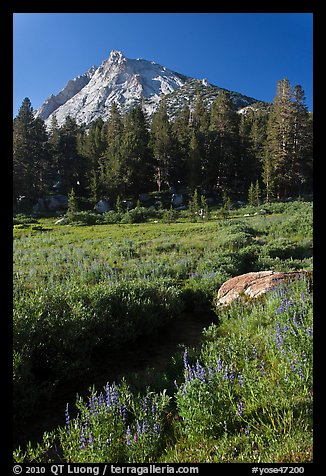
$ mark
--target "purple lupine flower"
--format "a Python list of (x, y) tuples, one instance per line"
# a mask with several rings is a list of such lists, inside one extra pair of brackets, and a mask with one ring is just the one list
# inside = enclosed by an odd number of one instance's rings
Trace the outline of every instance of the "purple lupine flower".
[(99, 406), (103, 406), (104, 402), (104, 397), (102, 392), (101, 392), (98, 398), (98, 402)]
[(292, 360), (290, 364), (290, 367), (293, 372), (297, 371), (296, 370), (296, 362), (297, 364), (296, 360)]
[(187, 371), (186, 381), (192, 381), (195, 377), (194, 372), (193, 374), (193, 370), (189, 365)]
[(88, 408), (90, 413), (92, 414), (94, 410), (94, 404), (93, 399), (92, 397), (88, 397)]
[(234, 374), (232, 366), (231, 367), (229, 373), (228, 379), (230, 384), (233, 385), (234, 379)]
[(297, 371), (298, 375), (300, 378), (300, 379), (304, 379), (304, 376), (303, 371), (301, 367), (298, 367)]
[(253, 348), (252, 353), (254, 358), (256, 359), (258, 358), (258, 354), (256, 346), (253, 346)]
[(226, 364), (224, 371), (223, 379), (226, 380), (228, 380), (228, 367)]
[(292, 318), (293, 325), (296, 327), (300, 326), (299, 325), (296, 319), (296, 312), (294, 311)]
[(152, 403), (151, 410), (152, 415), (155, 415), (156, 411), (156, 408), (154, 400)]
[(105, 398), (106, 406), (109, 407), (111, 403), (111, 401), (110, 386), (107, 382), (106, 389), (106, 396)]
[(264, 365), (264, 361), (262, 360), (261, 360), (260, 365), (260, 369), (262, 374), (265, 375), (266, 375), (266, 373)]
[(312, 327), (307, 327), (306, 330), (306, 334), (307, 332), (308, 336), (312, 336), (313, 335), (313, 331)]
[(81, 428), (80, 439), (80, 449), (83, 450), (85, 449), (87, 445), (87, 441), (85, 435), (84, 428), (83, 424)]
[(157, 425), (156, 422), (153, 426), (153, 431), (154, 435), (158, 435), (160, 428), (160, 424), (158, 423)]
[(133, 445), (132, 444), (131, 439), (131, 432), (129, 424), (126, 431), (126, 444), (129, 446)]
[(204, 368), (200, 365), (198, 359), (196, 362), (196, 370), (194, 370), (194, 373), (197, 378), (203, 383), (205, 383), (206, 379), (205, 378), (206, 373)]
[(186, 348), (183, 355), (183, 364), (185, 369), (187, 370), (188, 368), (188, 353)]
[(127, 409), (125, 405), (123, 404), (121, 407), (121, 413), (123, 422), (127, 421), (126, 420)]
[(241, 387), (244, 387), (244, 380), (242, 375), (239, 371), (238, 376), (238, 381)]
[(117, 387), (114, 383), (113, 386), (113, 390), (112, 394), (111, 401), (113, 405), (117, 403), (118, 403), (119, 398), (118, 397)]
[(223, 366), (221, 358), (219, 357), (217, 361), (216, 367), (215, 368), (217, 372), (221, 372), (223, 368)]
[(68, 409), (69, 405), (67, 402), (65, 412), (65, 422), (67, 427), (69, 426), (70, 422), (69, 410)]
[(92, 432), (90, 432), (89, 435), (88, 442), (89, 444), (93, 444), (94, 438), (94, 436)]
[(147, 421), (145, 419), (142, 424), (142, 434), (147, 433), (149, 430), (149, 426)]
[(231, 385), (233, 385), (234, 378), (234, 374), (233, 369), (231, 364), (230, 369), (230, 371), (228, 365), (226, 365), (224, 371), (223, 379), (226, 380), (228, 380)]
[(142, 427), (141, 423), (137, 420), (137, 426), (136, 424), (137, 429), (137, 433), (140, 434), (142, 434)]
[(242, 416), (244, 409), (244, 405), (242, 401), (241, 401), (239, 402), (238, 403), (237, 408), (237, 412), (238, 416)]

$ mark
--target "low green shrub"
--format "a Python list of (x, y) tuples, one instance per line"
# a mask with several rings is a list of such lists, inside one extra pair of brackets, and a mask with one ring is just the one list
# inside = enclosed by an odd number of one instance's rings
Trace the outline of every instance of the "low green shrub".
[(107, 349), (118, 349), (124, 342), (132, 341), (142, 334), (149, 334), (172, 318), (180, 314), (183, 308), (181, 297), (182, 293), (167, 280), (156, 280), (154, 283), (136, 280), (107, 284), (102, 282), (92, 286), (85, 285), (67, 287), (45, 288), (37, 290), (30, 294), (25, 294), (17, 299), (14, 314), (14, 349), (19, 357), (14, 378), (15, 390), (15, 407), (18, 413), (33, 397), (24, 387), (28, 375), (34, 379), (34, 385), (27, 388), (36, 395), (44, 385), (57, 382), (66, 378), (79, 375), (88, 364), (94, 348), (104, 344)]

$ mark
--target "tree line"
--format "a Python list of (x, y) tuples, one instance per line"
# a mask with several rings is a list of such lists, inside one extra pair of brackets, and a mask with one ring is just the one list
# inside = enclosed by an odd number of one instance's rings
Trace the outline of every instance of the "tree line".
[(53, 193), (68, 194), (73, 188), (78, 196), (86, 197), (94, 202), (104, 197), (114, 201), (118, 196), (125, 197), (156, 190), (161, 191), (171, 187), (182, 188), (191, 193), (195, 190), (240, 196), (246, 195), (254, 183), (262, 190), (266, 200), (282, 199), (312, 192), (312, 133), (313, 118), (305, 103), (304, 91), (300, 85), (292, 86), (287, 78), (278, 81), (276, 95), (272, 104), (262, 107), (258, 104), (248, 108), (245, 113), (239, 114), (227, 91), (221, 91), (208, 110), (198, 92), (192, 108), (185, 104), (173, 119), (169, 118), (166, 102), (162, 99), (158, 109), (149, 120), (141, 105), (132, 108), (122, 116), (116, 104), (112, 104), (109, 120), (97, 119), (87, 128), (68, 116), (60, 128), (54, 116), (48, 131), (43, 120), (35, 117), (30, 100), (25, 98), (19, 111), (13, 122), (13, 182), (14, 204), (22, 195), (32, 202), (45, 195)]

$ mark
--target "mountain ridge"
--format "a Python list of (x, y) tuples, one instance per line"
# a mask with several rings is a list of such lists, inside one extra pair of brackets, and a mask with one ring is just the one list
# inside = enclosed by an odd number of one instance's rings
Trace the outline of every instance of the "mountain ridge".
[(83, 124), (87, 126), (97, 118), (108, 119), (112, 103), (116, 103), (122, 113), (137, 104), (142, 104), (145, 112), (150, 116), (156, 111), (162, 98), (165, 97), (169, 115), (173, 117), (181, 105), (186, 103), (191, 106), (197, 93), (201, 94), (207, 107), (210, 107), (212, 102), (222, 90), (230, 92), (230, 96), (238, 110), (262, 101), (211, 84), (205, 79), (196, 79), (171, 70), (153, 61), (149, 61), (141, 58), (133, 59), (126, 58), (121, 51), (112, 50), (108, 58), (104, 59), (99, 67), (93, 66), (85, 73), (69, 81), (58, 94), (50, 96), (35, 112), (35, 117), (41, 117), (49, 127), (54, 115), (59, 125), (63, 124), (68, 116), (74, 118), (78, 124)]

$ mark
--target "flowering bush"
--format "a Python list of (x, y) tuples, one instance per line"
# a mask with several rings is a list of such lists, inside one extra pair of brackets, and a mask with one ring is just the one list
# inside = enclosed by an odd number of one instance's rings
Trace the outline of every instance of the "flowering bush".
[(80, 397), (75, 404), (79, 412), (75, 418), (70, 418), (70, 408), (67, 403), (65, 414), (65, 426), (58, 429), (57, 435), (52, 434), (52, 444), (46, 444), (48, 439), (44, 439), (43, 450), (40, 444), (33, 450), (30, 446), (24, 454), (19, 449), (15, 451), (14, 456), (16, 462), (22, 462), (26, 456), (32, 460), (47, 461), (49, 448), (60, 449), (60, 453), (66, 462), (90, 463), (94, 462), (131, 463), (154, 462), (164, 447), (165, 417), (170, 399), (165, 392), (159, 394), (147, 391), (145, 395), (133, 395), (126, 383), (122, 381), (119, 385), (107, 383), (104, 391), (98, 394), (93, 389), (86, 402)]
[(225, 446), (221, 443), (232, 435), (248, 436), (247, 445), (250, 446), (250, 439), (259, 437), (264, 447), (267, 440), (278, 440), (303, 428), (310, 434), (312, 395), (312, 296), (307, 282), (302, 280), (279, 286), (259, 303), (249, 306), (233, 304), (231, 309), (223, 312), (221, 318), (222, 323), (218, 331), (214, 325), (206, 333), (207, 342), (202, 350), (200, 359), (190, 363), (186, 349), (184, 356), (184, 380), (178, 384), (176, 399), (179, 413), (182, 418), (182, 429), (187, 440), (199, 442), (212, 437), (216, 442), (216, 462), (225, 458)]

